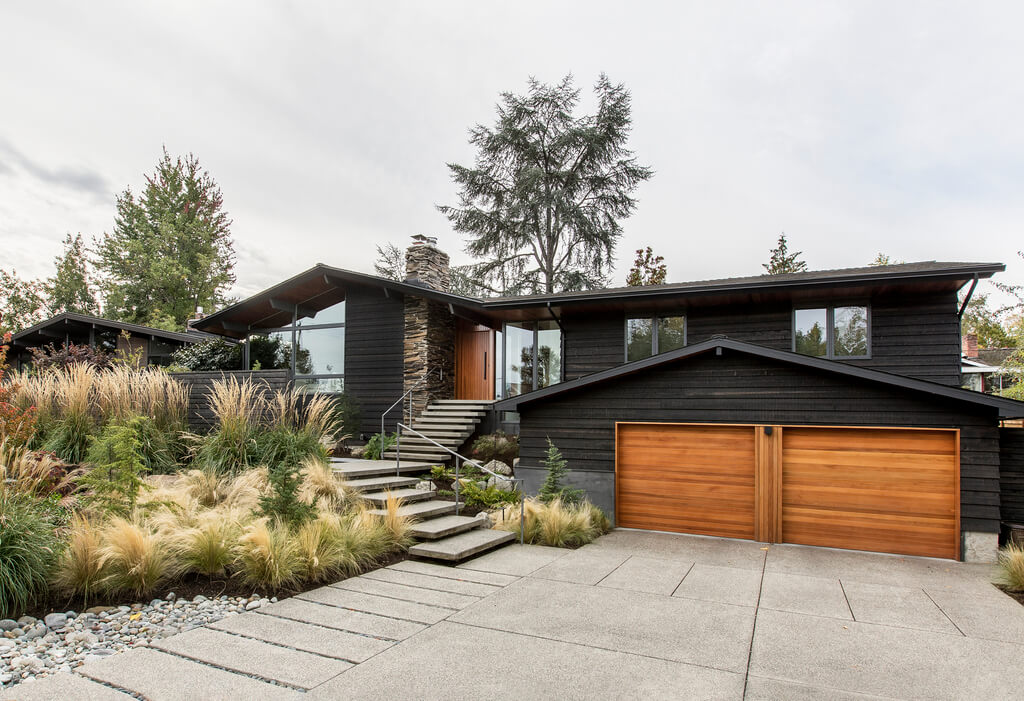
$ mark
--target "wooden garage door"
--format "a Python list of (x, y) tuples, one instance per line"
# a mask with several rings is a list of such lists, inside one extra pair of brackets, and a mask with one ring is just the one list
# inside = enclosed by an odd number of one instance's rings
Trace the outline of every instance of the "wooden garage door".
[(755, 431), (749, 426), (683, 425), (677, 424), (624, 424), (617, 425), (616, 458), (616, 523), (623, 527), (680, 532), (750, 539), (754, 537), (755, 455)]
[(959, 529), (959, 480), (957, 435), (956, 431), (801, 427), (786, 427), (782, 430), (781, 521), (783, 542), (950, 558), (958, 557)]

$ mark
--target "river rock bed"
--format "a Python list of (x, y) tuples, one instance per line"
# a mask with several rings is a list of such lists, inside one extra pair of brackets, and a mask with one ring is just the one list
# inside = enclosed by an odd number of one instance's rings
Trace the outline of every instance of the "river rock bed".
[(42, 677), (61, 671), (70, 671), (86, 661), (112, 655), (127, 649), (148, 645), (151, 641), (163, 638), (277, 601), (277, 598), (222, 596), (211, 598), (199, 595), (190, 600), (178, 599), (172, 591), (163, 599), (154, 599), (148, 605), (97, 606), (83, 612), (49, 613), (41, 620), (26, 615), (16, 620), (8, 619), (0, 620), (0, 689), (28, 679)]

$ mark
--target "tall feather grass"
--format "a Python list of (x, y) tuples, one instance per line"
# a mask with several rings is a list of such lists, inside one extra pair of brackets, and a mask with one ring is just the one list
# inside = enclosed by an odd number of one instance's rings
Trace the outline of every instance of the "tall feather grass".
[(302, 565), (300, 551), (286, 526), (280, 522), (261, 519), (246, 527), (239, 541), (236, 557), (236, 563), (242, 580), (255, 586), (266, 587), (276, 592), (298, 581)]
[(303, 478), (302, 489), (302, 497), (305, 502), (317, 504), (320, 508), (332, 511), (339, 511), (349, 502), (352, 497), (343, 477), (336, 473), (329, 463), (315, 456), (311, 456), (302, 461), (301, 473)]
[(207, 511), (201, 516), (195, 526), (177, 534), (174, 540), (174, 547), (183, 571), (196, 573), (209, 576), (224, 576), (235, 557), (235, 551), (241, 532), (241, 525), (233, 515), (223, 511)]
[[(573, 503), (566, 503), (557, 498), (547, 503), (534, 499), (527, 499), (524, 505), (523, 529), (525, 543), (573, 548), (588, 544), (611, 529), (610, 522), (601, 510), (589, 502)], [(520, 531), (520, 516), (517, 509), (513, 509), (511, 514), (496, 525), (501, 530)]]
[(116, 516), (108, 522), (103, 532), (104, 543), (100, 551), (100, 562), (104, 572), (102, 587), (111, 594), (141, 597), (151, 593), (163, 582), (180, 573), (179, 564), (167, 538), (141, 524)]
[(300, 558), (300, 578), (305, 581), (316, 583), (339, 579), (358, 570), (360, 565), (356, 554), (348, 546), (340, 516), (327, 513), (307, 522), (300, 527), (295, 536)]

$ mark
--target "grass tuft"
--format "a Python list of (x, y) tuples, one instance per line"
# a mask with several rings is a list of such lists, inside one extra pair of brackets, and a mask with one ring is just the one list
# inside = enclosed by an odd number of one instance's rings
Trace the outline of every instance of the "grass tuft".
[(103, 545), (100, 552), (100, 562), (105, 571), (102, 583), (104, 589), (112, 594), (142, 597), (154, 591), (162, 582), (178, 573), (178, 567), (174, 553), (163, 536), (149, 530), (141, 525), (120, 517), (110, 519), (103, 532)]
[(101, 531), (93, 521), (79, 513), (71, 519), (67, 536), (67, 546), (56, 572), (55, 583), (60, 590), (70, 595), (81, 595), (86, 602), (99, 590), (103, 575), (102, 554), (103, 539)]
[[(526, 543), (573, 548), (589, 543), (610, 530), (610, 522), (601, 510), (589, 502), (567, 503), (557, 497), (546, 503), (533, 499), (526, 500), (524, 507), (524, 538)], [(498, 528), (518, 532), (520, 528), (520, 517), (517, 509), (513, 509), (509, 517), (498, 524)]]
[(996, 583), (1012, 591), (1024, 591), (1024, 546), (1013, 543), (1009, 543), (1000, 550), (998, 557), (998, 570), (995, 578)]
[(246, 583), (273, 591), (277, 591), (294, 583), (298, 580), (302, 563), (299, 550), (287, 527), (279, 521), (261, 519), (247, 526), (239, 540), (236, 556), (236, 563), (239, 569), (239, 574)]
[(46, 503), (28, 496), (4, 489), (0, 486), (0, 617), (17, 617), (40, 594), (46, 590), (49, 579), (60, 554), (61, 544), (56, 534), (56, 518), (53, 511)]

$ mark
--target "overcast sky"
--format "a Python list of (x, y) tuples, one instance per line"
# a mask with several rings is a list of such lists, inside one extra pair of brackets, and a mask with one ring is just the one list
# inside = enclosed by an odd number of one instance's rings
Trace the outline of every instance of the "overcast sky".
[(238, 254), (236, 295), (249, 295), (319, 262), (370, 272), (376, 243), (406, 243), (412, 233), (434, 234), (456, 263), (467, 261), (460, 238), (434, 206), (457, 201), (445, 162), (471, 162), (466, 130), (475, 123), (491, 124), (501, 91), (523, 92), (528, 75), (550, 83), (571, 72), (587, 93), (601, 71), (630, 88), (633, 100), (632, 149), (657, 174), (640, 188), (638, 212), (625, 223), (613, 283), (622, 284), (635, 248), (650, 244), (667, 259), (670, 281), (757, 274), (782, 230), (813, 269), (864, 265), (881, 250), (897, 259), (999, 261), (1009, 265), (1004, 281), (1024, 283), (1020, 228), (1024, 215), (1024, 93), (1023, 4), (1016, 2), (596, 2), (234, 2), (3, 2), (0, 17), (0, 266), (27, 276), (47, 276), (66, 232), (98, 235), (112, 227), (116, 192), (140, 187), (166, 145), (172, 155), (193, 152), (221, 186)]

